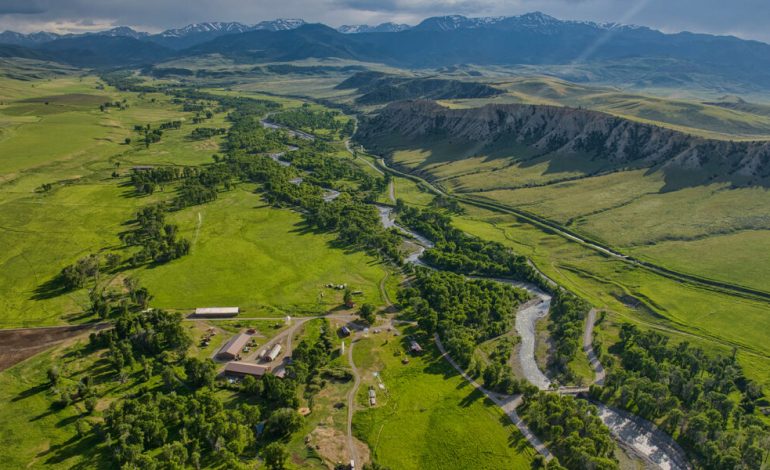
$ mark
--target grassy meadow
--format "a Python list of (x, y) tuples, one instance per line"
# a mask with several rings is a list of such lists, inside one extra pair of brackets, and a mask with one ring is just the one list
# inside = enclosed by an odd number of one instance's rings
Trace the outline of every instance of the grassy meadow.
[(174, 215), (173, 220), (180, 228), (180, 234), (193, 242), (192, 254), (165, 265), (138, 270), (137, 276), (155, 296), (153, 305), (162, 308), (187, 311), (196, 307), (211, 305), (239, 305), (244, 316), (321, 313), (342, 304), (342, 292), (324, 287), (328, 283), (349, 285), (352, 289), (364, 291), (359, 300), (382, 305), (378, 285), (388, 269), (378, 260), (361, 252), (351, 252), (332, 246), (333, 236), (309, 232), (303, 224), (300, 215), (289, 210), (277, 210), (265, 205), (251, 188), (243, 187), (222, 195), (215, 201), (205, 205), (189, 208)]
[[(376, 460), (383, 465), (404, 470), (415, 469), (466, 469), (529, 468), (535, 453), (504, 413), (470, 385), (439, 355), (435, 345), (428, 339), (421, 341), (426, 353), (420, 357), (409, 357), (409, 364), (401, 364), (406, 350), (403, 337), (385, 338), (381, 335), (373, 335), (356, 343), (353, 357), (362, 375), (362, 385), (359, 391), (358, 402), (363, 409), (354, 415), (354, 434), (368, 444)], [(370, 409), (366, 396), (369, 385), (376, 387), (378, 405)], [(379, 389), (373, 372), (378, 372), (387, 391)]]
[[(24, 82), (0, 78), (0, 245), (7, 247), (0, 255), (0, 307), (4, 312), (0, 320), (1, 327), (53, 325), (90, 319), (82, 313), (88, 302), (86, 290), (63, 293), (49, 286), (63, 267), (90, 253), (119, 250), (118, 235), (139, 208), (173, 196), (171, 189), (136, 198), (126, 179), (133, 165), (197, 165), (208, 162), (219, 149), (221, 137), (197, 141), (187, 137), (196, 126), (227, 127), (223, 113), (200, 125), (190, 123), (193, 116), (162, 94), (121, 93), (103, 85), (94, 77), (70, 77)], [(249, 314), (319, 312), (339, 304), (339, 292), (322, 288), (328, 282), (345, 283), (364, 292), (365, 300), (379, 303), (378, 285), (386, 270), (371, 257), (331, 247), (329, 236), (309, 233), (301, 227), (299, 214), (266, 207), (252, 188), (239, 188), (211, 204), (183, 210), (170, 216), (186, 237), (195, 242), (191, 256), (157, 268), (140, 268), (134, 273), (151, 289), (158, 307), (185, 310), (203, 305), (231, 304), (243, 306)], [(162, 140), (146, 149), (133, 126), (173, 120), (182, 120), (182, 129), (165, 131)], [(127, 109), (98, 110), (101, 102), (126, 100)], [(298, 100), (276, 99), (287, 107), (300, 106)], [(52, 185), (49, 191), (39, 190), (45, 183)], [(134, 274), (131, 270), (118, 274), (122, 276)]]

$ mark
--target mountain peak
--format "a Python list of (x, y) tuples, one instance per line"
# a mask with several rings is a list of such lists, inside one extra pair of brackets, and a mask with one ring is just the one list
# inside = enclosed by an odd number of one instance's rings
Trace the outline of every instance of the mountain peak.
[(183, 37), (191, 34), (212, 33), (235, 33), (247, 31), (249, 28), (248, 26), (237, 22), (204, 22), (202, 23), (198, 23), (190, 24), (182, 28), (166, 30), (158, 35), (162, 37)]
[(87, 34), (103, 36), (120, 37), (129, 37), (137, 39), (149, 36), (149, 34), (145, 32), (140, 32), (133, 29), (127, 26), (119, 26), (108, 30), (91, 33), (87, 33)]
[(538, 11), (535, 12), (527, 13), (519, 16), (518, 19), (524, 22), (526, 22), (544, 25), (556, 23), (561, 22), (556, 18)]
[(257, 30), (279, 31), (296, 29), (306, 24), (307, 24), (303, 19), (289, 18), (280, 18), (269, 21), (263, 21), (253, 26), (252, 29)]
[(385, 22), (387, 23), (382, 23), (376, 26), (364, 25), (344, 25), (339, 27), (338, 31), (345, 34), (370, 33), (386, 33), (403, 31), (411, 28), (411, 26), (406, 24), (399, 24), (391, 22)]

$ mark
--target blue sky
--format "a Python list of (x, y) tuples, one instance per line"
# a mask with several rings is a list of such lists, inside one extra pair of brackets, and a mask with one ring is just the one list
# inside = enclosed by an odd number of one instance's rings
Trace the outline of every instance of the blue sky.
[(648, 26), (668, 32), (688, 31), (735, 35), (744, 38), (770, 42), (770, 0), (466, 0), (0, 0), (0, 30), (9, 29), (27, 32), (42, 30), (69, 31), (85, 31), (102, 29), (118, 25), (128, 25), (142, 30), (156, 31), (202, 21), (236, 21), (251, 23), (282, 17), (298, 18), (338, 26), (342, 24), (375, 24), (387, 21), (415, 24), (425, 17), (450, 14), (462, 14), (468, 16), (489, 16), (512, 15), (535, 11), (541, 11), (561, 19), (571, 19), (629, 23)]

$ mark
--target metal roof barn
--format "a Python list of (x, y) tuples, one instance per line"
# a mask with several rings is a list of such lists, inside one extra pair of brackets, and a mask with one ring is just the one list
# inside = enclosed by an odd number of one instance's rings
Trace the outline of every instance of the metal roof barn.
[(234, 316), (238, 315), (240, 311), (239, 307), (206, 307), (204, 308), (196, 308), (195, 313), (196, 316), (223, 317)]
[(266, 374), (270, 371), (270, 367), (246, 362), (233, 361), (227, 364), (224, 371), (226, 375), (236, 375), (240, 376), (249, 375), (257, 377), (260, 377)]
[(240, 358), (240, 353), (247, 344), (251, 337), (248, 335), (242, 333), (235, 336), (223, 346), (217, 354), (217, 357), (221, 359), (227, 359), (231, 360)]

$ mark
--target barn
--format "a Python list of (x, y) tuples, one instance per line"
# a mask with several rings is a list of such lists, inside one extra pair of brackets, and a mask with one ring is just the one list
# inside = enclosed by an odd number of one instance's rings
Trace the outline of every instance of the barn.
[(256, 377), (261, 377), (270, 372), (270, 367), (246, 362), (234, 361), (226, 364), (224, 371), (225, 375), (230, 376), (244, 377), (248, 375)]
[(247, 345), (251, 338), (249, 335), (241, 333), (241, 334), (235, 336), (231, 339), (221, 348), (217, 354), (217, 359), (228, 360), (236, 360), (240, 359), (240, 354), (244, 347)]
[(239, 307), (207, 307), (203, 308), (196, 308), (194, 315), (197, 317), (214, 318), (226, 318), (233, 317), (237, 316), (240, 312)]

